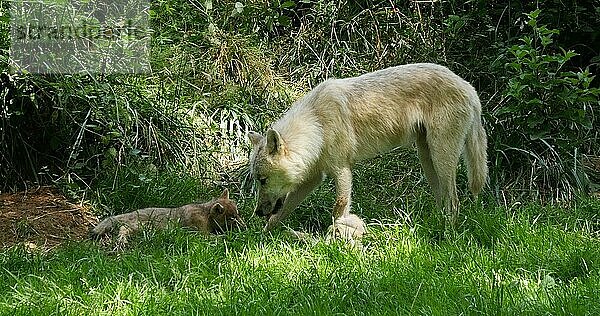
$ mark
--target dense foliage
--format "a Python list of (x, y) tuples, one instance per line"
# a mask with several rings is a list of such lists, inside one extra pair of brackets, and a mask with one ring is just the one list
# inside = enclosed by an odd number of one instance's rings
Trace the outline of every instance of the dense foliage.
[(598, 81), (593, 78), (598, 69), (597, 32), (600, 7), (592, 2), (548, 1), (541, 3), (478, 1), (403, 2), (373, 1), (225, 1), (160, 0), (151, 2), (150, 23), (153, 30), (151, 42), (151, 72), (142, 74), (92, 74), (42, 75), (12, 72), (8, 68), (10, 0), (0, 3), (0, 141), (0, 191), (30, 183), (61, 182), (75, 192), (111, 183), (110, 188), (117, 188), (119, 179), (143, 183), (149, 175), (165, 168), (190, 174), (208, 180), (235, 182), (242, 180), (230, 172), (244, 164), (247, 150), (246, 132), (250, 129), (263, 129), (298, 97), (325, 78), (350, 76), (398, 64), (413, 62), (434, 62), (446, 65), (472, 83), (481, 94), (489, 137), (493, 187), (500, 189), (508, 186), (546, 193), (568, 193), (581, 189), (586, 190), (598, 180), (598, 169), (586, 167), (600, 155), (598, 138), (599, 122)]

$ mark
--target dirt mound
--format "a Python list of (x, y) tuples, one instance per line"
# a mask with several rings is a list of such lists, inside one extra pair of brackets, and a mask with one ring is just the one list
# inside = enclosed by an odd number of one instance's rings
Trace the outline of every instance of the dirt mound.
[(30, 248), (40, 248), (46, 250), (53, 248), (66, 241), (73, 240), (81, 240), (88, 237), (88, 229), (99, 221), (93, 214), (89, 206), (69, 202), (57, 189), (50, 187), (38, 187), (31, 190), (10, 194), (11, 193), (0, 194), (0, 248), (4, 248), (21, 243)]

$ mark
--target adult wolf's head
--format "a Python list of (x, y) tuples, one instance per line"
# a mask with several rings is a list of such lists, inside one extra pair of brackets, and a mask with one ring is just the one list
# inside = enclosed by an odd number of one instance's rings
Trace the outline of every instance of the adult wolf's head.
[(288, 193), (294, 189), (296, 184), (291, 174), (293, 168), (290, 163), (288, 150), (284, 141), (279, 133), (273, 129), (269, 129), (266, 134), (266, 137), (254, 132), (249, 132), (249, 137), (253, 146), (250, 158), (250, 167), (253, 178), (258, 182), (258, 199), (255, 211), (255, 215), (268, 217), (279, 212)]

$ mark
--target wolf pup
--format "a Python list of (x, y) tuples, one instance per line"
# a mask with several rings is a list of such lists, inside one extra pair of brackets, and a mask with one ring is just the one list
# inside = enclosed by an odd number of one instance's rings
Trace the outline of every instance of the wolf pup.
[(457, 166), (462, 153), (466, 166), (470, 191), (476, 196), (487, 182), (487, 139), (481, 118), (481, 104), (475, 89), (467, 82), (445, 67), (436, 64), (420, 63), (393, 67), (351, 78), (328, 80), (320, 84), (298, 101), (262, 135), (250, 131), (249, 137), (253, 146), (250, 158), (251, 174), (259, 181), (257, 202), (255, 213), (268, 218), (265, 230), (270, 230), (282, 220), (328, 175), (335, 180), (337, 198), (333, 210), (334, 219), (350, 214), (352, 179), (351, 168), (356, 161), (374, 156), (400, 146), (408, 146), (415, 143), (422, 168), (439, 206), (444, 209), (448, 224), (455, 226), (458, 214), (458, 201), (456, 185)]
[(151, 226), (157, 228), (164, 228), (170, 221), (184, 227), (192, 228), (207, 234), (214, 233), (218, 233), (237, 228), (245, 228), (245, 224), (239, 215), (235, 201), (229, 199), (229, 192), (226, 188), (219, 197), (203, 204), (190, 204), (175, 208), (150, 208), (140, 209), (136, 211), (113, 216), (105, 219), (92, 229), (91, 234), (96, 236), (100, 236), (114, 231), (118, 229), (118, 240), (123, 243), (127, 242), (127, 237), (132, 233), (137, 231), (145, 226)]

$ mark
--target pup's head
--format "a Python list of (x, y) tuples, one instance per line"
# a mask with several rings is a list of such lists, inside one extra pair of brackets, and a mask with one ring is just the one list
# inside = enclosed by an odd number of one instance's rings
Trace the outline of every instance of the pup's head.
[(235, 202), (229, 199), (229, 192), (227, 188), (222, 192), (221, 196), (214, 200), (212, 205), (210, 206), (209, 217), (209, 225), (212, 233), (217, 233), (235, 229), (245, 229), (246, 225), (240, 216)]
[(266, 137), (254, 132), (249, 132), (249, 138), (253, 147), (250, 157), (250, 168), (252, 176), (258, 183), (258, 199), (254, 214), (260, 216), (268, 217), (279, 212), (288, 193), (294, 189), (294, 181), (291, 172), (293, 168), (289, 162), (287, 149), (284, 141), (279, 133), (272, 129), (268, 129)]

